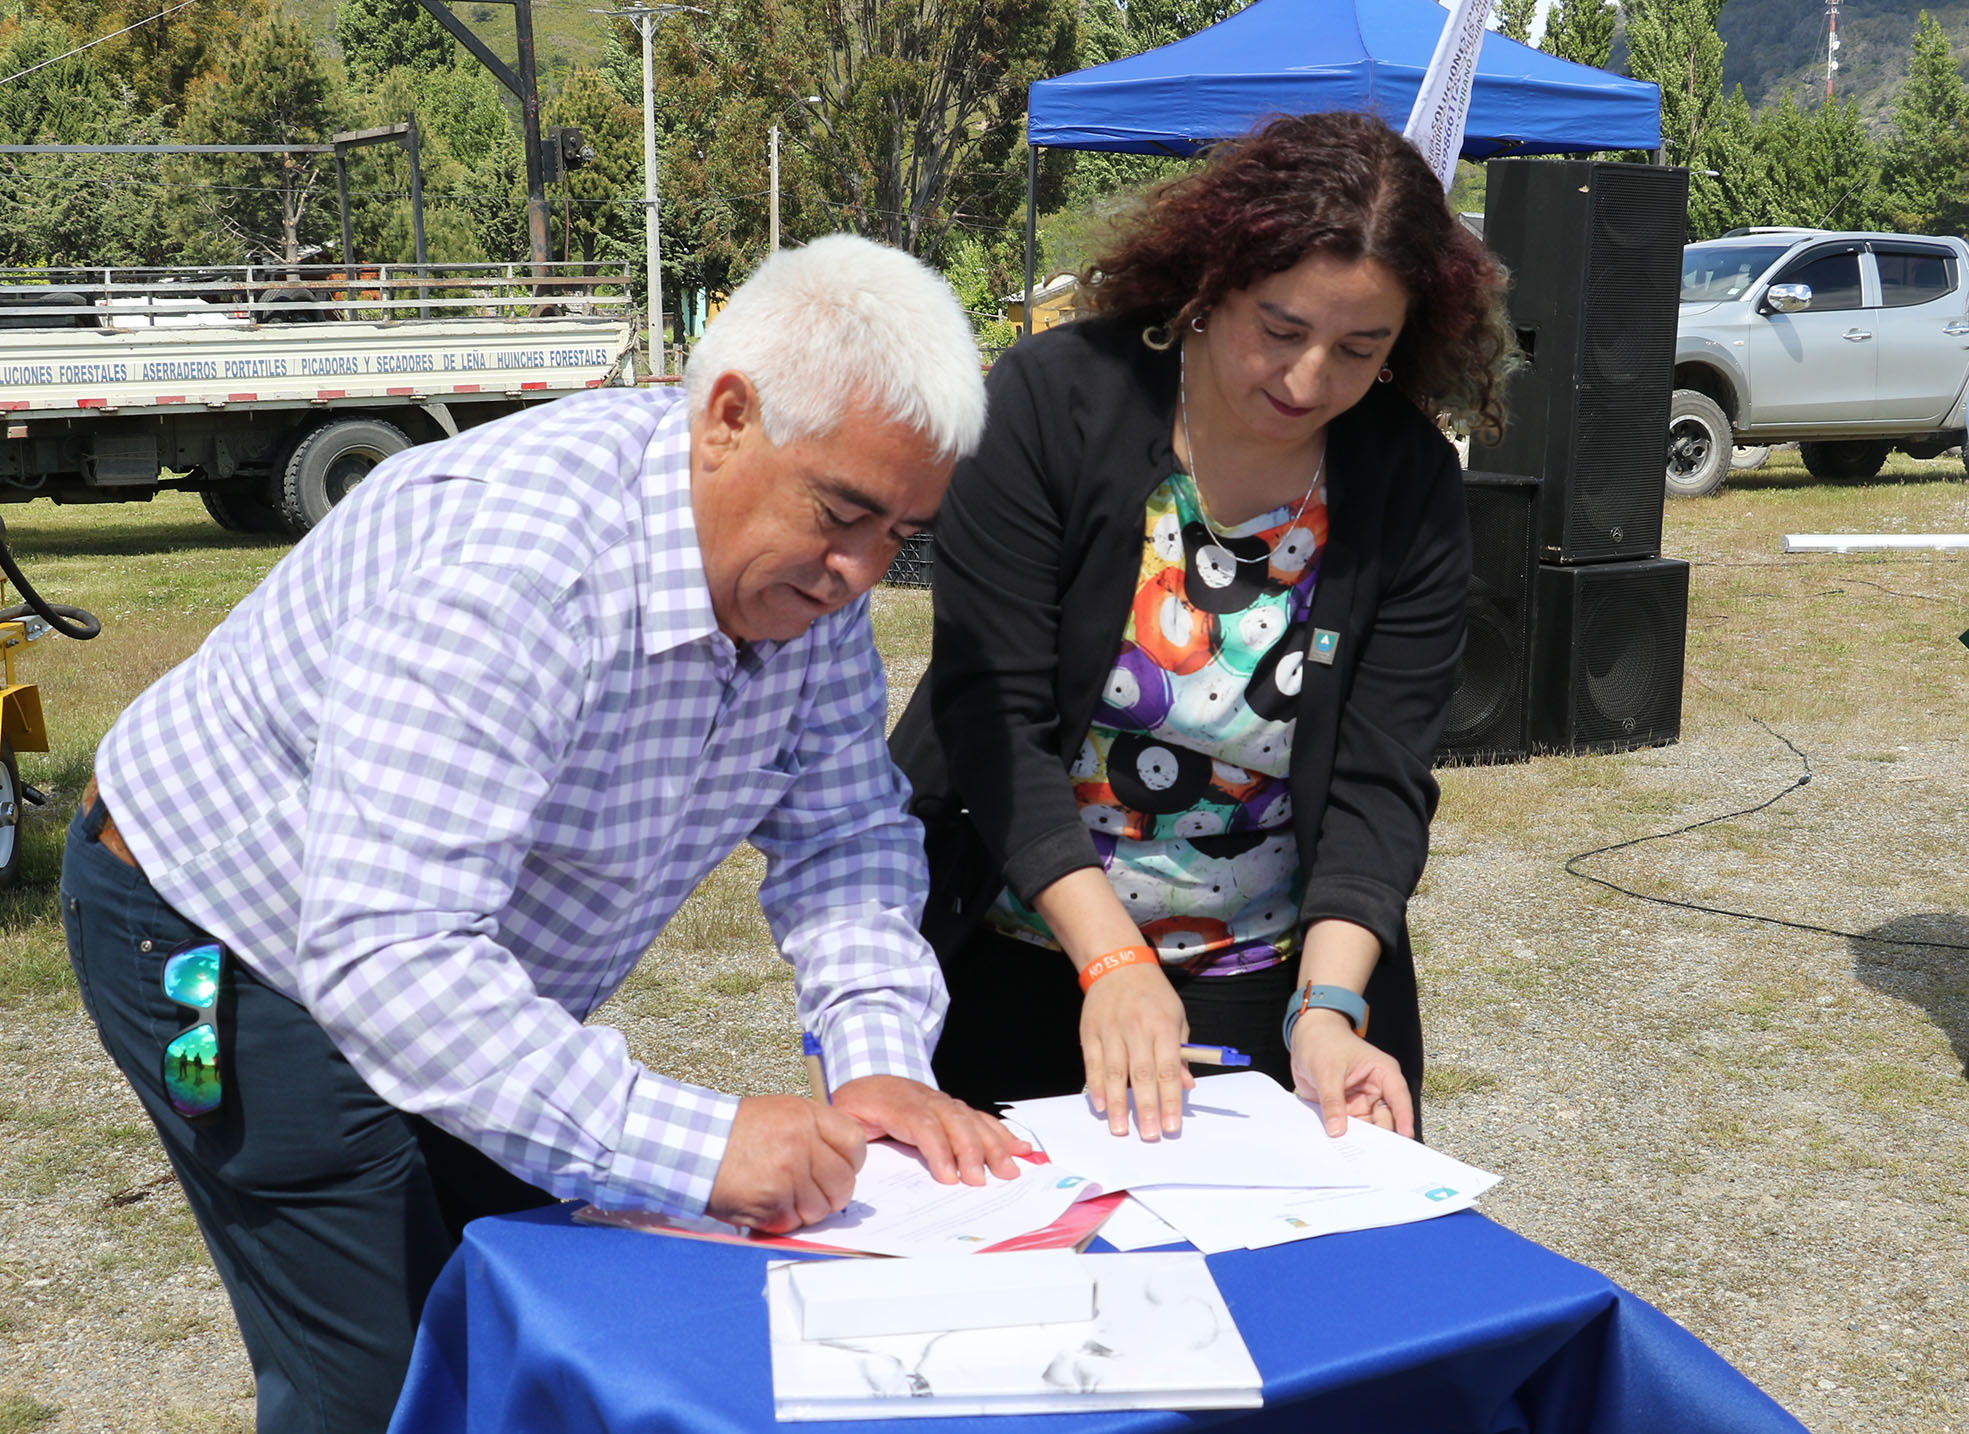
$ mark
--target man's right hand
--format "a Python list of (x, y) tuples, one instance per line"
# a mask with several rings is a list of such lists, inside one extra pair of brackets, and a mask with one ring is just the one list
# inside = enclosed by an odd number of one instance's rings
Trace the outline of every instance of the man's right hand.
[(865, 1158), (866, 1144), (860, 1123), (848, 1115), (798, 1096), (777, 1095), (741, 1099), (705, 1213), (719, 1220), (769, 1233), (787, 1233), (844, 1209), (852, 1195), (855, 1178)]

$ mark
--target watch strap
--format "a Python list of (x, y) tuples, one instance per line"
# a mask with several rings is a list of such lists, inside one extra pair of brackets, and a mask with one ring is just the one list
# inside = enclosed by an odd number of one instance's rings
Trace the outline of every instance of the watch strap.
[(1333, 1010), (1345, 1016), (1357, 1036), (1364, 1038), (1367, 1030), (1370, 1010), (1364, 997), (1343, 987), (1307, 983), (1290, 997), (1282, 1029), (1284, 1041), (1289, 1051), (1294, 1029), (1300, 1017), (1308, 1010), (1320, 1009)]

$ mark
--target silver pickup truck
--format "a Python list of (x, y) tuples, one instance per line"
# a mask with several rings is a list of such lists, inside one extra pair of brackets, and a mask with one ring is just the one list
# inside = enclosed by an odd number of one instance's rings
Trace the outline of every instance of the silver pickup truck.
[(1894, 448), (1927, 459), (1965, 442), (1965, 400), (1969, 398), (1969, 246), (1957, 238), (1792, 229), (1742, 231), (1685, 247), (1666, 470), (1667, 494), (1692, 498), (1716, 492), (1729, 474), (1732, 446), (1798, 441), (1806, 469), (1822, 479), (1872, 478)]

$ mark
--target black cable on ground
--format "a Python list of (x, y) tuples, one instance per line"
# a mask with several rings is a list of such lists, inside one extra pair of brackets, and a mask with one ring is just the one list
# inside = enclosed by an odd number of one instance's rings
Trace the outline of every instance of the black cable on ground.
[(89, 640), (100, 634), (101, 626), (97, 617), (80, 608), (63, 604), (50, 604), (43, 599), (23, 575), (6, 546), (4, 523), (0, 523), (0, 569), (19, 591), (25, 603), (0, 610), (0, 619), (10, 619), (30, 610), (47, 622), (54, 631), (76, 640)]
[(1631, 898), (1663, 906), (1738, 919), (1873, 944), (1905, 946), (1954, 951), (1969, 951), (1969, 944), (1880, 937), (1786, 919), (1648, 894), (1578, 869), (1580, 864), (1594, 857), (1686, 834), (1704, 827), (1761, 812), (1810, 783), (1813, 775), (1808, 755), (1761, 719), (1744, 713), (1798, 756), (1804, 771), (1784, 789), (1754, 806), (1706, 818), (1677, 828), (1604, 846), (1575, 855), (1566, 861), (1563, 869), (1569, 874)]

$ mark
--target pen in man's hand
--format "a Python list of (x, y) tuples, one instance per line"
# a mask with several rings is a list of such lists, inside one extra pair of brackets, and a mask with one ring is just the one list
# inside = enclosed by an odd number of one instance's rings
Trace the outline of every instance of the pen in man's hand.
[(802, 1049), (809, 1082), (810, 1096), (817, 1104), (831, 1104), (831, 1096), (826, 1079), (820, 1042), (812, 1033), (802, 1032)]

